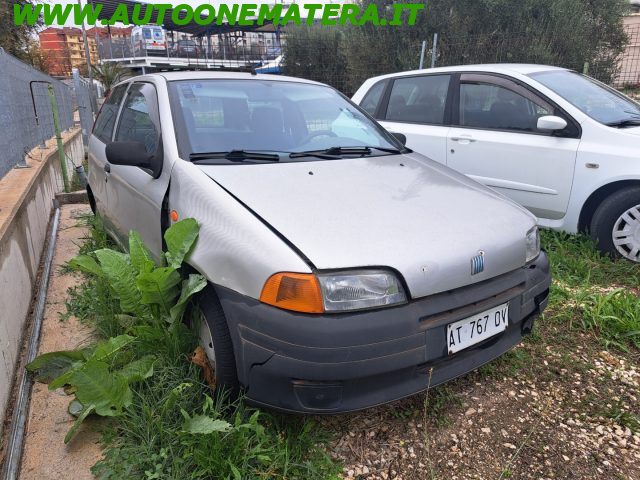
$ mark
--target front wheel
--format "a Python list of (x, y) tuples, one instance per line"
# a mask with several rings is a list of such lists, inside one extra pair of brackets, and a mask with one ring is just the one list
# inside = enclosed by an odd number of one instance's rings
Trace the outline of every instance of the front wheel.
[(591, 236), (595, 240), (600, 251), (613, 257), (623, 257), (634, 262), (640, 263), (640, 187), (631, 187), (617, 191), (605, 199), (595, 211), (591, 224)]
[(210, 364), (215, 374), (216, 386), (232, 394), (237, 394), (239, 390), (239, 385), (232, 341), (227, 322), (221, 304), (213, 287), (209, 284), (200, 295), (198, 305), (202, 315), (195, 319), (196, 331), (199, 335), (200, 343), (204, 349)]

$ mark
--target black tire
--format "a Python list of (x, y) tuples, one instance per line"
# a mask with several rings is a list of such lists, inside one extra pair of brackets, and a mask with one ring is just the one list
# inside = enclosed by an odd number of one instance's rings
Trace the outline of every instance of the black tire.
[(227, 322), (221, 304), (213, 286), (208, 285), (200, 295), (198, 304), (210, 329), (213, 340), (213, 346), (215, 354), (215, 374), (217, 387), (224, 390), (233, 396), (237, 395), (239, 391), (239, 385), (236, 365), (232, 341)]
[[(640, 187), (630, 187), (619, 190), (607, 197), (598, 207), (593, 215), (590, 227), (590, 233), (601, 252), (614, 258), (620, 258), (625, 257), (631, 259), (617, 249), (613, 239), (614, 227), (623, 214), (634, 207), (640, 205)], [(640, 257), (638, 257), (636, 261), (640, 262)]]

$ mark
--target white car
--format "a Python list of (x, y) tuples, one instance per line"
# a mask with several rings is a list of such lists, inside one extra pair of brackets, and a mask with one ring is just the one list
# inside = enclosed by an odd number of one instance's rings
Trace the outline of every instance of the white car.
[(537, 215), (541, 226), (571, 232), (590, 232), (602, 252), (640, 262), (640, 105), (617, 91), (589, 77), (561, 68), (536, 65), (501, 64), (449, 67), (405, 72), (372, 78), (366, 81), (352, 99), (390, 131), (406, 135), (408, 147), (463, 173), (513, 199)]

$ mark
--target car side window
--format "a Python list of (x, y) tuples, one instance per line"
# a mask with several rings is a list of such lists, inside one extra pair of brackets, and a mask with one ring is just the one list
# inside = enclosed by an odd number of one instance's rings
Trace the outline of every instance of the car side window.
[(451, 79), (450, 75), (427, 75), (395, 79), (393, 84), (385, 117), (389, 121), (443, 125), (444, 121), (446, 101)]
[(134, 83), (130, 89), (121, 113), (116, 135), (115, 141), (137, 141), (143, 143), (147, 152), (151, 155), (155, 155), (158, 149), (159, 143), (159, 128), (157, 106), (157, 98), (155, 88), (153, 85), (146, 83)]
[(529, 91), (508, 80), (498, 79), (501, 84), (485, 81), (477, 76), (471, 76), (466, 81), (463, 75), (460, 87), (460, 97), (459, 122), (460, 126), (484, 129), (491, 129), (530, 133), (549, 133), (537, 130), (537, 122), (540, 117), (554, 114), (553, 106)]
[(386, 86), (388, 82), (383, 80), (375, 84), (366, 94), (362, 100), (360, 106), (368, 113), (372, 116), (375, 116), (376, 111), (381, 100)]
[(126, 91), (127, 86), (126, 84), (115, 87), (102, 107), (95, 123), (93, 134), (103, 142), (107, 143), (111, 142), (113, 131), (119, 108)]

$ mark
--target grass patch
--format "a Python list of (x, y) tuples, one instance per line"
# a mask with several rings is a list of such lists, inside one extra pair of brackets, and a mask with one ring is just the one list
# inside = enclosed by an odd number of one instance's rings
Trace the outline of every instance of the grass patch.
[[(73, 315), (94, 328), (97, 338), (106, 339), (130, 334), (136, 337), (112, 362), (125, 363), (127, 355), (133, 358), (155, 357), (152, 375), (130, 385), (132, 392), (131, 401), (120, 416), (109, 419), (104, 430), (105, 457), (92, 468), (93, 475), (101, 479), (141, 478), (146, 479), (327, 479), (336, 478), (342, 468), (327, 455), (324, 445), (329, 441), (329, 434), (309, 418), (271, 414), (245, 405), (241, 400), (229, 401), (224, 392), (212, 392), (204, 381), (201, 369), (188, 360), (197, 345), (197, 339), (191, 330), (181, 323), (169, 325), (163, 322), (142, 321), (122, 311), (123, 300), (104, 276), (89, 275), (83, 283), (69, 290), (66, 315)], [(90, 221), (89, 234), (80, 250), (85, 255), (103, 248), (114, 248), (97, 218)]]
[(564, 323), (572, 330), (577, 329), (594, 333), (606, 348), (613, 346), (626, 352), (631, 348), (640, 348), (640, 297), (638, 289), (640, 285), (640, 266), (625, 260), (612, 260), (599, 254), (590, 239), (584, 236), (572, 236), (556, 232), (544, 231), (542, 236), (543, 244), (551, 261), (553, 280), (549, 310), (550, 314), (545, 317)]

